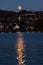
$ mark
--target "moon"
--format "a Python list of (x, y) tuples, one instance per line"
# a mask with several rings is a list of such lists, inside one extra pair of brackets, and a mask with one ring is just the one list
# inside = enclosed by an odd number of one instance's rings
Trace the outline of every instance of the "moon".
[(22, 6), (19, 5), (18, 8), (18, 10), (22, 10)]

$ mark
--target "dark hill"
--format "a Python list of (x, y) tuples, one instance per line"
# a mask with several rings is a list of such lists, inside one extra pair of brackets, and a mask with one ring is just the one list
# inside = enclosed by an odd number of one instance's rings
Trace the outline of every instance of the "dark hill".
[[(34, 11), (30, 10), (30, 11), (23, 10), (19, 12), (11, 11), (0, 10), (0, 32), (13, 32), (18, 31), (25, 32), (30, 31), (30, 32), (34, 31), (38, 31), (43, 32), (43, 11)], [(17, 27), (18, 26), (18, 28), (14, 28)]]

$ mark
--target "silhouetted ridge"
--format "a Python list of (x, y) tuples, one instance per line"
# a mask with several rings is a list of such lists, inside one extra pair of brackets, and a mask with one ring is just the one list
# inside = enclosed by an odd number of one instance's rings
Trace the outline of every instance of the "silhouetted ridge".
[(22, 10), (18, 12), (12, 11), (10, 11), (0, 10), (0, 32), (13, 32), (17, 31), (26, 32), (30, 31), (30, 32), (34, 31), (43, 32), (43, 11), (37, 11), (29, 10), (31, 11)]
[(28, 12), (25, 10), (21, 10), (19, 13), (22, 14), (20, 13), (25, 14)]

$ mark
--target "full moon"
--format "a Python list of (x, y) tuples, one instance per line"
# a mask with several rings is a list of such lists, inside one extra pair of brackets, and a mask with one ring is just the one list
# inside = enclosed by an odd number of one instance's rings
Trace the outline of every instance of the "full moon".
[(22, 6), (18, 6), (18, 10), (22, 10)]

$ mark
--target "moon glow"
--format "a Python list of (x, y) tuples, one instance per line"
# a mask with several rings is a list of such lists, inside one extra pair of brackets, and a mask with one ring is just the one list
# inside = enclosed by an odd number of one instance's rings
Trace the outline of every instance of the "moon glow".
[(22, 6), (19, 5), (18, 8), (18, 10), (22, 10)]

